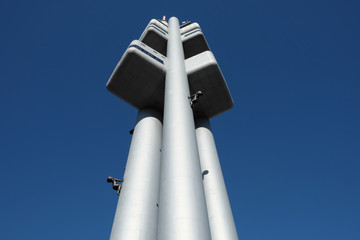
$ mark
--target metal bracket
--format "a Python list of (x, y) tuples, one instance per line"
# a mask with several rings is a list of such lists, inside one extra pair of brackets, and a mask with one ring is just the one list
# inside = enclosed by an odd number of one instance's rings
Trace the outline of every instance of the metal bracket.
[(199, 101), (199, 97), (203, 95), (202, 91), (197, 91), (197, 92), (189, 97), (188, 97), (190, 100), (190, 106), (193, 108), (195, 104)]
[(112, 183), (112, 187), (117, 193), (119, 196), (121, 189), (123, 180), (114, 178), (114, 177), (109, 176), (107, 179), (107, 182)]

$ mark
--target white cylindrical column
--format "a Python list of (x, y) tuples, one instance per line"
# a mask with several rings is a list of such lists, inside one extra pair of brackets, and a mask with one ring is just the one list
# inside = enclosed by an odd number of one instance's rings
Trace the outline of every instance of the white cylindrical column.
[(221, 168), (218, 156), (214, 139), (208, 118), (196, 119), (196, 133), (201, 165), (207, 206), (211, 232), (211, 240), (237, 240), (238, 237), (233, 217)]
[(162, 130), (161, 116), (157, 111), (148, 108), (139, 111), (136, 125), (134, 130), (128, 157), (122, 185), (111, 234), (110, 240), (123, 240), (127, 239), (136, 240), (157, 240), (158, 205), (159, 195), (160, 165), (161, 156)]
[(207, 240), (211, 239), (203, 185), (194, 124), (193, 114), (188, 97), (190, 96), (188, 81), (185, 66), (183, 48), (180, 33), (178, 18), (172, 17), (169, 21), (168, 33), (167, 56), (167, 71), (165, 83), (165, 90), (163, 132), (163, 140), (161, 170), (160, 196), (159, 209), (159, 223), (158, 240)]

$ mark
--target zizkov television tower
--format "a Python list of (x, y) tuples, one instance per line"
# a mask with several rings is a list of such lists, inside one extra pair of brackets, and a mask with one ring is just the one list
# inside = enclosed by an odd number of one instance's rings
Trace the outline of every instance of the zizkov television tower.
[(123, 179), (121, 180), (109, 176), (108, 181), (113, 183), (113, 188), (120, 194), (110, 237), (113, 240), (226, 240), (238, 238), (211, 128), (209, 119), (228, 110), (234, 105), (226, 83), (214, 56), (210, 50), (198, 23), (184, 22), (180, 26), (177, 18), (173, 17), (169, 21), (152, 19), (139, 39), (132, 41), (114, 70), (106, 86), (108, 90), (134, 107), (138, 109), (138, 113)]

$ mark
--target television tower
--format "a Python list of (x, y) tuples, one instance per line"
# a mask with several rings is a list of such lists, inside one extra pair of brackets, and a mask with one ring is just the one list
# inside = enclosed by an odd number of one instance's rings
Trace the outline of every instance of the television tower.
[(210, 124), (209, 119), (232, 108), (233, 103), (229, 90), (214, 56), (210, 50), (199, 24), (186, 21), (180, 26), (178, 19), (172, 16), (167, 23), (164, 16), (163, 20), (152, 19), (145, 29), (139, 40), (132, 41), (114, 70), (106, 86), (108, 90), (139, 110), (135, 126), (123, 179), (108, 178), (119, 195), (117, 207), (110, 238), (112, 240), (210, 240), (230, 240), (238, 238)]

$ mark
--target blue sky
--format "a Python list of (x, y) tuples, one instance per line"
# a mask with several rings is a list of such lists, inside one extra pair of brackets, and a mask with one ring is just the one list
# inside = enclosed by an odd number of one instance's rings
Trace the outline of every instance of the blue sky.
[(110, 175), (122, 178), (131, 138), (127, 131), (133, 128), (137, 111), (105, 90), (106, 81), (130, 42), (139, 38), (150, 19), (173, 16), (199, 23), (228, 83), (235, 104), (233, 109), (212, 119), (212, 125), (240, 240), (262, 240), (266, 239), (287, 240), (335, 239), (358, 240), (360, 236), (360, 112), (359, 108), (360, 98), (360, 4), (354, 0), (254, 1), (182, 1), (174, 2), (126, 1), (93, 1), (15, 0), (0, 2), (1, 49), (0, 60), (0, 145), (0, 176), (1, 198), (0, 239), (107, 239), (110, 234), (117, 198), (105, 178)]

